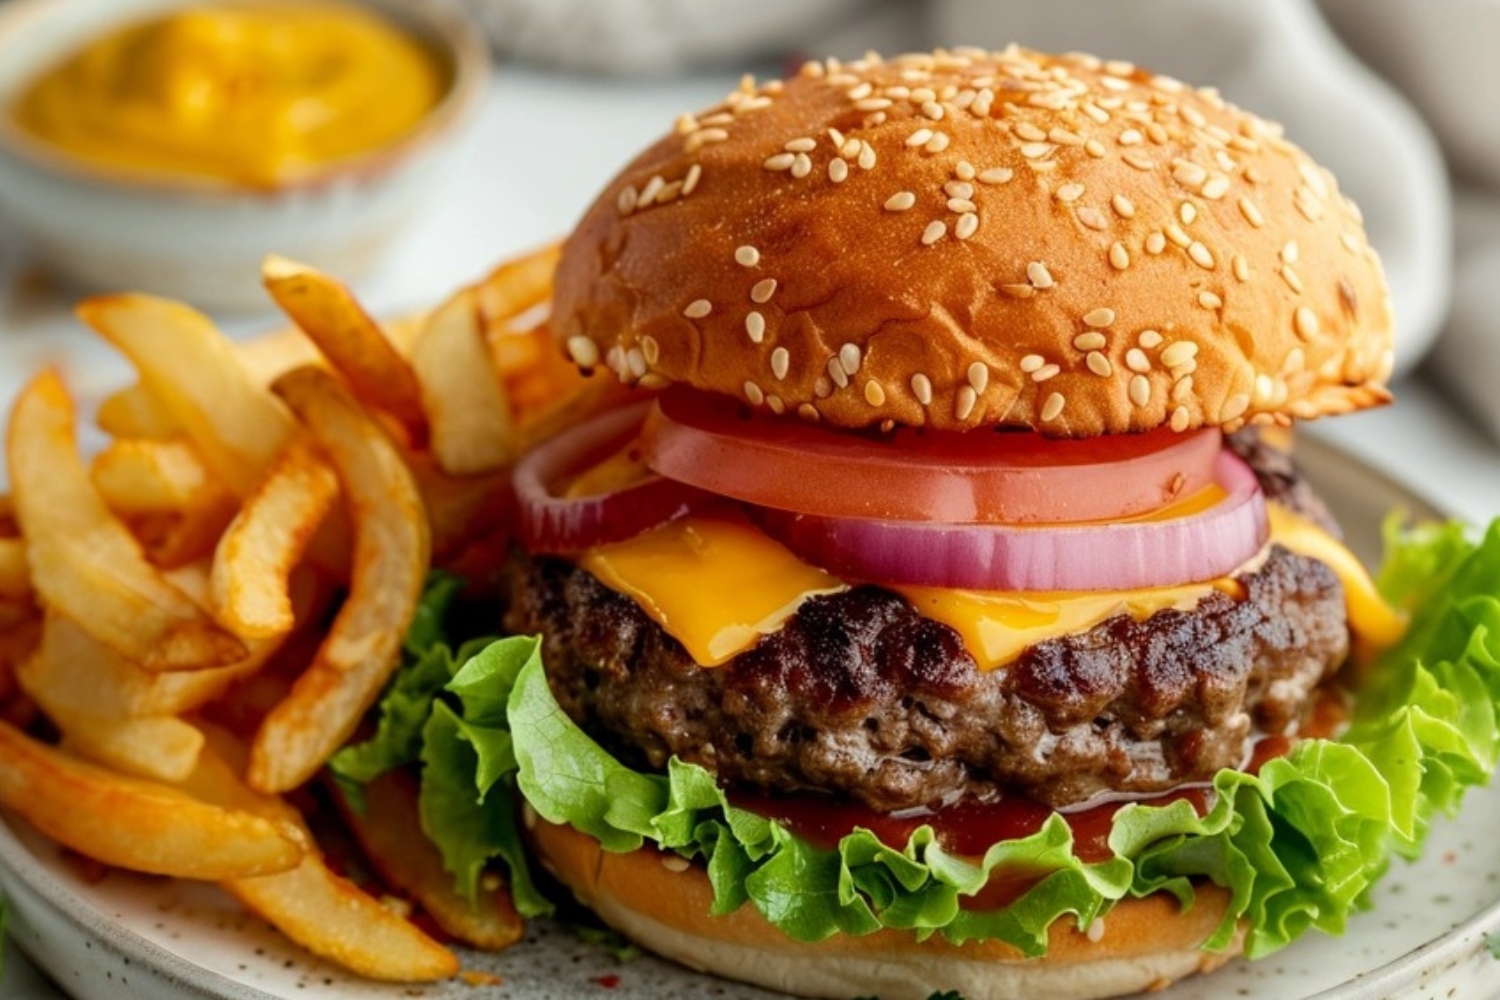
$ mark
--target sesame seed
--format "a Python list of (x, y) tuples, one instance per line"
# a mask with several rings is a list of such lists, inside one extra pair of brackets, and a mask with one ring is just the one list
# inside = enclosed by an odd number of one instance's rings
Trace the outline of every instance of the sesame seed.
[(1256, 376), (1254, 384), (1254, 401), (1259, 404), (1265, 404), (1271, 401), (1275, 393), (1275, 384), (1272, 378), (1263, 372)]
[(1096, 350), (1089, 353), (1086, 357), (1086, 363), (1091, 372), (1101, 377), (1110, 377), (1113, 373), (1113, 366), (1104, 354)]
[(1095, 328), (1106, 328), (1113, 324), (1117, 316), (1113, 309), (1106, 307), (1098, 307), (1085, 314), (1082, 318), (1085, 325)]
[(876, 165), (877, 159), (876, 153), (874, 149), (868, 142), (861, 140), (861, 148), (857, 158), (857, 163), (860, 168), (867, 171), (871, 169)]
[(1059, 365), (1053, 363), (1044, 365), (1031, 374), (1032, 380), (1037, 383), (1041, 383), (1051, 379), (1060, 373), (1061, 369)]
[(916, 396), (916, 401), (923, 406), (933, 405), (933, 380), (919, 372), (912, 376), (912, 396)]
[(1066, 145), (1075, 146), (1083, 144), (1083, 139), (1075, 132), (1060, 126), (1055, 126), (1046, 133), (1048, 140), (1059, 145)]
[(636, 209), (638, 202), (638, 193), (633, 185), (627, 185), (618, 195), (616, 204), (618, 212), (623, 216), (628, 216)]
[(655, 199), (657, 195), (665, 185), (664, 179), (658, 175), (653, 175), (642, 189), (637, 200), (637, 206), (642, 207), (650, 205)]
[(1126, 367), (1135, 372), (1144, 373), (1150, 371), (1150, 361), (1144, 351), (1139, 348), (1130, 348), (1125, 355)]
[(763, 315), (757, 311), (752, 311), (747, 314), (745, 321), (745, 329), (751, 341), (758, 344), (763, 341), (766, 329), (766, 325)]
[(750, 297), (755, 304), (764, 304), (774, 295), (778, 284), (775, 278), (767, 278), (758, 282), (751, 288)]
[(1111, 205), (1115, 212), (1121, 217), (1127, 219), (1133, 218), (1135, 214), (1135, 207), (1132, 201), (1124, 195), (1116, 194), (1111, 197)]
[(1142, 171), (1149, 171), (1155, 168), (1155, 162), (1148, 156), (1136, 150), (1132, 150), (1122, 155), (1121, 160), (1135, 169)]
[(1162, 343), (1163, 337), (1159, 332), (1153, 329), (1146, 329), (1141, 332), (1138, 337), (1138, 343), (1145, 349), (1154, 349)]
[(1193, 360), (1198, 352), (1198, 346), (1195, 342), (1183, 340), (1172, 343), (1161, 352), (1160, 358), (1163, 364), (1170, 368), (1174, 368)]
[(1230, 181), (1228, 177), (1222, 174), (1216, 174), (1204, 183), (1200, 190), (1202, 196), (1211, 200), (1216, 200), (1223, 197), (1230, 187)]
[(1184, 185), (1195, 189), (1201, 187), (1207, 179), (1207, 170), (1200, 165), (1184, 159), (1178, 159), (1173, 161), (1172, 175), (1175, 180)]
[(1156, 144), (1164, 144), (1168, 141), (1169, 136), (1165, 128), (1160, 124), (1156, 122), (1149, 122), (1144, 125), (1147, 136)]
[(655, 365), (658, 361), (660, 357), (660, 346), (658, 341), (653, 337), (648, 335), (642, 338), (641, 345), (641, 350), (645, 361), (651, 365)]
[(1096, 139), (1090, 138), (1084, 144), (1084, 148), (1087, 154), (1096, 159), (1101, 159), (1105, 157), (1107, 152), (1103, 144)]
[(1185, 406), (1179, 405), (1173, 412), (1171, 417), (1170, 424), (1171, 428), (1174, 432), (1181, 433), (1187, 430), (1191, 419), (1190, 413)]
[(973, 201), (965, 198), (950, 198), (945, 205), (949, 211), (956, 213), (973, 212), (977, 211), (977, 207)]
[(941, 131), (936, 133), (924, 148), (928, 153), (939, 153), (946, 149), (950, 143), (950, 136), (946, 133)]
[(987, 169), (978, 175), (978, 181), (988, 185), (995, 185), (1009, 182), (1014, 176), (1013, 169), (1006, 167), (996, 167)]
[(1061, 186), (1057, 191), (1055, 197), (1060, 201), (1064, 203), (1071, 203), (1079, 199), (1084, 194), (1085, 186), (1079, 183), (1069, 183)]
[(885, 401), (885, 392), (880, 383), (874, 380), (869, 380), (864, 384), (863, 394), (866, 401), (871, 407), (878, 407), (883, 405)]
[(802, 403), (797, 410), (799, 417), (808, 422), (817, 422), (820, 418), (818, 411), (811, 403)]
[(1223, 301), (1216, 293), (1206, 290), (1199, 293), (1198, 300), (1199, 304), (1204, 308), (1212, 310), (1217, 310), (1223, 307)]
[(858, 157), (863, 145), (862, 141), (856, 138), (850, 138), (843, 141), (839, 150), (840, 155), (847, 159), (854, 159)]
[(1294, 292), (1301, 294), (1303, 290), (1303, 285), (1299, 275), (1293, 268), (1287, 265), (1283, 265), (1278, 270), (1278, 272), (1285, 282)]
[(1344, 232), (1340, 234), (1340, 242), (1347, 251), (1354, 254), (1360, 253), (1360, 247), (1358, 239), (1351, 232)]
[(1106, 336), (1096, 330), (1083, 333), (1074, 337), (1072, 343), (1075, 349), (1082, 351), (1091, 351), (1103, 348), (1107, 342)]
[(835, 150), (841, 150), (846, 141), (844, 134), (838, 129), (834, 127), (829, 127), (826, 133), (830, 139)]
[(1039, 261), (1032, 261), (1027, 264), (1027, 274), (1031, 285), (1038, 289), (1047, 289), (1053, 287), (1054, 279), (1046, 265)]
[(828, 176), (831, 181), (836, 184), (844, 182), (847, 178), (849, 174), (848, 162), (841, 158), (833, 158), (829, 163), (827, 170)]
[(913, 132), (905, 141), (905, 145), (909, 147), (916, 147), (924, 145), (932, 139), (934, 134), (932, 130), (926, 127), (922, 127)]
[(1065, 398), (1061, 393), (1053, 392), (1047, 398), (1042, 408), (1040, 416), (1043, 421), (1052, 421), (1062, 414), (1066, 402)]
[(1299, 255), (1299, 251), (1298, 244), (1294, 241), (1288, 241), (1281, 249), (1279, 253), (1280, 259), (1287, 264), (1292, 264), (1297, 262)]
[(1215, 266), (1215, 261), (1213, 255), (1203, 243), (1194, 240), (1188, 248), (1188, 253), (1191, 259), (1202, 268), (1212, 270)]
[(745, 267), (754, 267), (759, 263), (760, 255), (758, 249), (753, 246), (747, 245), (742, 245), (736, 249), (734, 256), (737, 263)]
[(947, 231), (947, 227), (946, 223), (940, 220), (934, 220), (927, 225), (922, 235), (921, 242), (925, 245), (931, 246), (943, 238)]
[(1151, 395), (1151, 384), (1144, 374), (1135, 374), (1129, 382), (1128, 394), (1131, 401), (1138, 407), (1143, 408), (1149, 404)]
[(1124, 270), (1128, 268), (1130, 263), (1130, 257), (1127, 249), (1122, 242), (1116, 241), (1111, 247), (1109, 253), (1109, 260), (1112, 266), (1119, 270)]
[(1100, 211), (1092, 206), (1085, 206), (1076, 210), (1076, 216), (1079, 222), (1096, 231), (1103, 231), (1108, 228), (1109, 222)]
[(976, 175), (975, 169), (969, 161), (965, 160), (960, 160), (955, 166), (954, 173), (962, 181), (972, 181)]
[(1042, 142), (1030, 142), (1022, 145), (1020, 150), (1023, 157), (1030, 159), (1041, 159), (1052, 153), (1056, 147), (1050, 143)]
[(852, 100), (858, 101), (867, 97), (873, 92), (873, 85), (868, 81), (864, 81), (855, 86), (847, 92), (847, 96)]
[(647, 372), (647, 364), (643, 352), (637, 347), (632, 347), (625, 354), (626, 365), (632, 378), (638, 379)]
[(587, 337), (580, 335), (574, 335), (567, 340), (567, 347), (572, 360), (582, 368), (593, 368), (599, 363), (599, 353), (597, 345)]
[[(834, 384), (830, 377), (826, 375), (819, 375), (814, 382), (814, 393), (817, 398), (822, 399), (826, 398), (831, 395), (834, 389)], [(830, 364), (837, 368), (836, 361), (831, 360)], [(840, 368), (840, 373), (842, 376), (842, 371)]]
[(1194, 359), (1189, 359), (1171, 368), (1173, 376), (1179, 379), (1190, 375), (1197, 370), (1198, 362)]
[(639, 386), (644, 389), (653, 390), (665, 389), (673, 383), (671, 379), (657, 372), (648, 372), (638, 379)]
[(1046, 139), (1047, 133), (1032, 122), (1022, 121), (1016, 124), (1013, 130), (1017, 137), (1025, 141), (1041, 141)]
[(854, 106), (857, 110), (868, 112), (882, 111), (891, 107), (893, 103), (890, 99), (883, 97), (870, 97), (856, 102)]
[(804, 153), (797, 153), (790, 169), (792, 176), (796, 178), (804, 178), (810, 174), (812, 169), (812, 160)]
[(1241, 282), (1245, 282), (1249, 280), (1250, 272), (1247, 259), (1243, 255), (1237, 254), (1232, 258), (1232, 268), (1235, 278)]
[(1182, 248), (1188, 248), (1193, 242), (1192, 238), (1175, 222), (1167, 226), (1165, 232), (1166, 236), (1176, 245)]
[(949, 181), (944, 186), (943, 191), (951, 198), (972, 199), (974, 192), (974, 188), (972, 184), (964, 181)]
[(1098, 124), (1106, 124), (1110, 119), (1110, 114), (1100, 106), (1091, 101), (1087, 101), (1082, 104), (1083, 111)]
[(684, 179), (681, 193), (683, 197), (686, 197), (694, 191), (702, 175), (702, 169), (701, 164), (693, 163), (689, 168)]
[(1233, 420), (1243, 415), (1248, 408), (1251, 400), (1248, 395), (1241, 393), (1230, 396), (1226, 399), (1220, 414), (1220, 420)]
[(1118, 144), (1127, 146), (1137, 145), (1143, 142), (1145, 136), (1137, 129), (1132, 128), (1122, 131), (1117, 139)]
[(1315, 338), (1319, 334), (1320, 325), (1317, 315), (1308, 306), (1300, 306), (1294, 313), (1294, 323), (1296, 331), (1301, 338), (1308, 339)]
[(773, 171), (781, 171), (791, 169), (797, 159), (797, 154), (791, 153), (779, 153), (770, 157), (764, 161), (763, 165), (765, 169)]
[(1030, 284), (1011, 283), (1001, 284), (1000, 288), (1003, 293), (1011, 297), (1024, 299), (1032, 297), (1035, 293), (1036, 289)]
[(828, 377), (840, 388), (846, 388), (849, 383), (848, 374), (840, 364), (838, 357), (828, 359), (827, 367)]
[(858, 345), (851, 343), (846, 343), (841, 346), (838, 356), (839, 363), (844, 372), (851, 376), (857, 373), (861, 365), (862, 355)]
[(680, 194), (683, 186), (683, 182), (679, 180), (665, 184), (658, 192), (655, 199), (655, 204), (666, 204), (678, 197)]
[(780, 415), (785, 412), (785, 404), (779, 396), (775, 395), (768, 395), (766, 398), (766, 403), (773, 413)]
[(1257, 205), (1249, 199), (1243, 197), (1238, 200), (1239, 210), (1246, 220), (1255, 228), (1262, 228), (1265, 223), (1264, 217)]
[(1159, 231), (1154, 231), (1148, 235), (1144, 246), (1149, 254), (1158, 255), (1165, 249), (1166, 239), (1164, 235)]
[(706, 299), (700, 299), (690, 302), (683, 312), (684, 316), (691, 319), (698, 319), (708, 316), (712, 310), (712, 304)]
[(914, 193), (909, 191), (901, 191), (891, 196), (883, 205), (886, 210), (894, 212), (902, 212), (910, 209), (915, 205), (916, 197)]
[(1179, 217), (1184, 225), (1190, 225), (1197, 219), (1197, 207), (1188, 201), (1183, 201), (1179, 207)]
[(938, 121), (942, 120), (945, 112), (943, 106), (935, 101), (930, 100), (923, 103), (920, 109), (922, 114), (931, 120)]
[(785, 379), (789, 371), (790, 357), (788, 349), (784, 347), (777, 347), (770, 356), (770, 362), (773, 374), (778, 381)]
[(1174, 403), (1182, 403), (1192, 397), (1194, 381), (1191, 375), (1180, 375), (1176, 380), (1171, 390), (1171, 397)]
[(989, 379), (989, 369), (984, 363), (975, 361), (969, 366), (966, 373), (968, 382), (973, 388), (976, 393), (982, 393), (986, 390)]
[(743, 386), (743, 391), (746, 398), (752, 405), (758, 406), (763, 404), (765, 400), (764, 392), (761, 389), (754, 381), (746, 380)]
[(957, 239), (966, 240), (973, 236), (979, 227), (979, 217), (974, 211), (969, 211), (960, 216), (955, 226), (954, 233)]
[(1041, 355), (1035, 354), (1028, 354), (1021, 359), (1019, 363), (1019, 367), (1022, 372), (1030, 374), (1036, 372), (1044, 366), (1045, 360)]

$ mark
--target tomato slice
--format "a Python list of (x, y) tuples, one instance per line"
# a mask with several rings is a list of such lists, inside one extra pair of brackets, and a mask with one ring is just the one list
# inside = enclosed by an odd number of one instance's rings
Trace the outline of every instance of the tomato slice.
[(764, 507), (824, 517), (971, 523), (1037, 524), (1111, 520), (1152, 511), (1211, 484), (1223, 435), (1213, 427), (1181, 435), (1166, 428), (1141, 434), (1079, 439), (1053, 439), (1022, 431), (942, 432), (904, 427), (888, 433), (835, 431), (801, 421), (751, 413), (731, 401), (676, 387), (659, 397), (642, 430), (647, 465), (659, 474), (708, 491)]

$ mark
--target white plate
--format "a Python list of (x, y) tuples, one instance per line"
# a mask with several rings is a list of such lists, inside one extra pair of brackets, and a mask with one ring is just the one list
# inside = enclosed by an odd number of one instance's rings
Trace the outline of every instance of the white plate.
[[(357, 980), (301, 952), (213, 887), (116, 873), (92, 882), (84, 868), (21, 822), (0, 823), (0, 882), (13, 901), (13, 937), (22, 950), (79, 1000), (341, 1000), (420, 997), (429, 1000), (473, 1000), (475, 988), (462, 983), (422, 987), (379, 985)], [(1500, 855), (1494, 848), (1494, 831), (1500, 828), (1500, 789), (1473, 792), (1457, 820), (1438, 822), (1422, 861), (1394, 869), (1375, 892), (1375, 909), (1355, 916), (1343, 940), (1312, 936), (1258, 963), (1236, 962), (1210, 977), (1191, 979), (1155, 996), (1159, 1000), (1206, 1000), (1213, 997), (1338, 1000), (1417, 1000), (1428, 997), (1476, 1000), (1500, 995), (1500, 961), (1490, 954), (1489, 941), (1500, 940)], [(523, 944), (499, 956), (465, 955), (467, 968), (495, 974), (502, 982), (481, 991), (486, 998), (664, 1000), (711, 995), (729, 1000), (767, 1000), (773, 993), (704, 978), (650, 957), (620, 964), (604, 949), (581, 942), (568, 932), (539, 921)], [(1419, 497), (1330, 446), (1310, 439), (1303, 444), (1303, 461), (1318, 488), (1339, 514), (1354, 547), (1366, 560), (1375, 556), (1383, 515), (1395, 506), (1430, 517), (1433, 509)]]

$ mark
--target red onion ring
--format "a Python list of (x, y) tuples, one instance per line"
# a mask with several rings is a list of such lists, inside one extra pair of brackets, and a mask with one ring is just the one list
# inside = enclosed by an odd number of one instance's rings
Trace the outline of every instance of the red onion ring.
[(823, 517), (762, 508), (756, 515), (767, 531), (803, 557), (842, 578), (880, 583), (1010, 591), (1125, 590), (1200, 582), (1227, 574), (1254, 557), (1269, 534), (1263, 495), (1253, 472), (1234, 454), (1221, 450), (1215, 461), (1215, 478), (1228, 496), (1207, 510), (1170, 520), (1025, 527)]
[(528, 550), (543, 554), (568, 553), (624, 539), (681, 516), (712, 497), (688, 485), (653, 474), (618, 491), (602, 495), (577, 498), (560, 497), (554, 491), (555, 484), (600, 462), (638, 433), (650, 401), (609, 410), (555, 436), (525, 455), (514, 469), (512, 481), (519, 508), (518, 538)]

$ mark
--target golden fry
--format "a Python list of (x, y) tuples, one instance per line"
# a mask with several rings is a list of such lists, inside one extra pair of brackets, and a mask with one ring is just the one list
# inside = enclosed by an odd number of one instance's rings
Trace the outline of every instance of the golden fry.
[(203, 314), (176, 302), (145, 295), (131, 294), (94, 297), (79, 305), (78, 316), (131, 359), (143, 381), (160, 400), (228, 488), (238, 496), (248, 495), (291, 437), (295, 426), (283, 407), (247, 372), (234, 346)]
[(486, 330), (491, 331), (508, 324), (523, 313), (547, 302), (552, 293), (553, 279), (561, 251), (561, 244), (553, 244), (498, 266), (476, 286), (478, 308)]
[(32, 594), (32, 588), (29, 565), (24, 541), (19, 538), (0, 537), (0, 600), (19, 602), (29, 600)]
[(90, 469), (92, 481), (111, 510), (122, 516), (169, 513), (179, 514), (190, 508), (209, 505), (211, 498), (228, 497), (189, 441), (180, 438), (162, 439), (118, 438), (94, 457)]
[(344, 285), (313, 267), (272, 254), (262, 264), (263, 283), (281, 308), (321, 350), (335, 369), (343, 375), (356, 397), (368, 405), (392, 415), (417, 441), (425, 437), (426, 419), (415, 373), (385, 334)]
[(133, 438), (160, 440), (182, 435), (182, 429), (165, 405), (147, 386), (138, 383), (115, 392), (105, 398), (99, 407), (96, 416), (97, 427), (114, 438)]
[(420, 827), (417, 782), (406, 772), (394, 771), (364, 785), (365, 810), (352, 809), (342, 795), (337, 796), (344, 819), (384, 882), (415, 901), (444, 932), (470, 945), (495, 952), (521, 940), (525, 926), (503, 884), (482, 885), (477, 898), (472, 903), (455, 892), (453, 875), (445, 869), (442, 857)]
[(44, 601), (83, 625), (99, 640), (148, 670), (180, 670), (219, 666), (244, 658), (247, 651), (237, 638), (225, 631), (146, 560), (135, 538), (109, 511), (88, 478), (76, 449), (73, 402), (54, 373), (36, 377), (21, 395), (12, 414), (7, 447), (17, 517), (25, 535), (33, 585)]
[(493, 364), (477, 310), (477, 295), (470, 289), (456, 295), (432, 314), (413, 344), (411, 361), (421, 387), (422, 400), (430, 423), (430, 446), (442, 470), (459, 476), (495, 471), (511, 463), (515, 456), (515, 435), (510, 402)]
[(430, 536), (427, 517), (416, 484), (397, 449), (331, 373), (306, 367), (279, 378), (274, 387), (296, 414), (335, 467), (353, 523), (354, 549), (351, 590), (311, 665), (299, 676), (290, 695), (267, 716), (253, 742), (249, 772), (251, 786), (262, 791), (285, 791), (304, 783), (351, 734), (398, 664), (401, 640), (416, 609), (430, 561)]
[(308, 842), (303, 831), (287, 821), (207, 804), (169, 785), (119, 775), (32, 739), (9, 724), (0, 722), (0, 802), (57, 842), (104, 863), (152, 874), (216, 880), (264, 875), (291, 869), (302, 861)]
[(201, 732), (190, 724), (174, 716), (151, 716), (132, 718), (113, 718), (60, 711), (37, 699), (43, 710), (63, 734), (63, 747), (82, 757), (129, 775), (171, 783), (181, 781), (193, 771), (204, 742)]
[(259, 487), (248, 498), (217, 544), (210, 581), (210, 602), (219, 621), (242, 638), (263, 638), (289, 632), (295, 623), (290, 590), (291, 575), (338, 495), (338, 482), (333, 472), (310, 448), (295, 443), (283, 453)]

